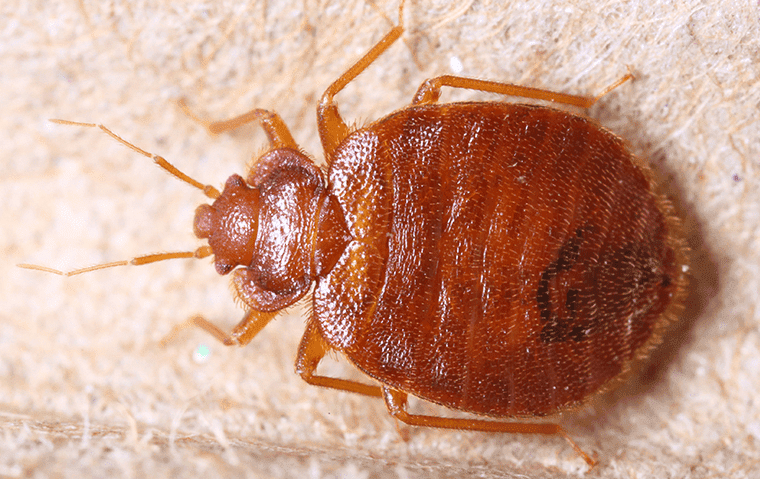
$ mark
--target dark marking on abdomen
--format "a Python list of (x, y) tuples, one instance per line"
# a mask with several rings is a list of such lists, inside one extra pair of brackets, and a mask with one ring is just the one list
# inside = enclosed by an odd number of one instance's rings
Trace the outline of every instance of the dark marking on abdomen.
[(566, 317), (560, 317), (552, 307), (551, 296), (551, 283), (559, 273), (569, 271), (575, 264), (579, 257), (580, 246), (583, 242), (583, 229), (577, 229), (574, 236), (568, 239), (561, 247), (556, 260), (549, 264), (542, 274), (538, 286), (536, 298), (541, 320), (544, 324), (540, 334), (541, 341), (545, 343), (565, 342), (569, 339), (580, 341), (584, 340), (586, 328), (579, 325), (574, 325), (578, 311), (580, 290), (573, 288), (568, 289), (565, 300)]

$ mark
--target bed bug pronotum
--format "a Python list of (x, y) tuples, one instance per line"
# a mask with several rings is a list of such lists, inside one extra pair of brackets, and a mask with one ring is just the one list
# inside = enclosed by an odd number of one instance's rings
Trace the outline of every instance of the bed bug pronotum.
[[(221, 193), (184, 175), (165, 160), (133, 146), (101, 125), (79, 124), (98, 127), (184, 181), (203, 190), (214, 203), (197, 207), (193, 232), (209, 243), (194, 252), (149, 255), (131, 260), (133, 265), (180, 257), (213, 257), (218, 274), (231, 274), (235, 292), (248, 310), (230, 335), (200, 317), (190, 320), (228, 345), (246, 345), (281, 310), (301, 299), (313, 286), (311, 314), (297, 356), (296, 371), (311, 384), (383, 398), (391, 415), (410, 425), (495, 432), (561, 435), (592, 466), (596, 461), (579, 448), (559, 424), (502, 420), (547, 416), (576, 407), (624, 375), (634, 361), (644, 358), (679, 310), (687, 282), (685, 248), (672, 207), (656, 190), (649, 170), (626, 149), (623, 141), (591, 120), (548, 107), (498, 102), (438, 103), (443, 85), (588, 107), (601, 97), (583, 97), (507, 84), (446, 75), (424, 81), (410, 105), (364, 127), (350, 129), (341, 118), (333, 98), (399, 38), (404, 30), (400, 22), (326, 90), (316, 110), (327, 166), (326, 175), (299, 148), (278, 114), (258, 108), (232, 120), (207, 125), (215, 133), (256, 121), (264, 128), (271, 145), (245, 176), (231, 175)], [(338, 351), (378, 384), (369, 384), (315, 374), (318, 364), (329, 350)], [(410, 414), (405, 407), (410, 394), (434, 403), (491, 419), (452, 418)], [(119, 262), (70, 272), (74, 274), (129, 262)]]

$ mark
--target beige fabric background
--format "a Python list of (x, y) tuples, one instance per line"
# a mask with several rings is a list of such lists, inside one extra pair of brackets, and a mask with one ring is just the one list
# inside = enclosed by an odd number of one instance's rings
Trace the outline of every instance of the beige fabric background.
[[(184, 95), (197, 112), (219, 120), (257, 106), (279, 111), (304, 149), (322, 159), (315, 128), (315, 104), (325, 87), (389, 29), (396, 18), (396, 2), (374, 6), (368, 0), (263, 2), (28, 1), (10, 0), (0, 5), (0, 125), (2, 205), (0, 244), (0, 477), (291, 477), (296, 478), (517, 477), (568, 477), (584, 473), (586, 466), (561, 439), (411, 429), (405, 443), (380, 402), (308, 386), (294, 374), (292, 365), (304, 321), (297, 311), (274, 322), (247, 348), (226, 349), (198, 331), (188, 331), (164, 349), (157, 342), (177, 323), (198, 312), (228, 329), (241, 318), (228, 293), (227, 279), (217, 277), (207, 261), (183, 261), (103, 271), (68, 279), (17, 269), (15, 263), (36, 262), (65, 270), (150, 252), (192, 249), (198, 245), (190, 230), (194, 209), (204, 197), (97, 131), (51, 124), (50, 117), (104, 123), (141, 147), (162, 155), (199, 180), (219, 186), (266, 145), (255, 126), (213, 139), (179, 111), (174, 102)], [(760, 28), (757, 2), (669, 2), (555, 1), (525, 2), (408, 0), (404, 39), (338, 98), (346, 119), (366, 122), (407, 104), (423, 79), (462, 68), (462, 74), (578, 93), (596, 93), (631, 68), (638, 78), (610, 95), (589, 113), (626, 139), (659, 170), (686, 219), (693, 260), (694, 284), (683, 320), (641, 375), (588, 408), (560, 419), (582, 447), (599, 455), (601, 464), (586, 477), (665, 478), (760, 477), (760, 254)], [(205, 343), (211, 350), (207, 360), (194, 360), (194, 351)], [(336, 374), (351, 374), (337, 361), (324, 368)], [(483, 97), (446, 91), (443, 100)]]

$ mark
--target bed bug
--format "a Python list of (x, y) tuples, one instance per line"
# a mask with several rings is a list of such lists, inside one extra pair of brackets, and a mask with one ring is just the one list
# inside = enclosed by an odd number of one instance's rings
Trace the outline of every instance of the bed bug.
[[(678, 312), (687, 283), (687, 262), (678, 219), (669, 201), (657, 192), (650, 170), (627, 149), (622, 140), (588, 118), (544, 106), (498, 102), (438, 103), (443, 86), (545, 100), (587, 108), (630, 76), (626, 76), (596, 97), (576, 96), (503, 83), (446, 75), (424, 81), (410, 105), (363, 127), (350, 129), (342, 119), (333, 98), (403, 35), (400, 23), (327, 89), (317, 107), (319, 133), (327, 164), (326, 173), (301, 151), (279, 115), (259, 108), (229, 121), (207, 124), (216, 133), (250, 122), (261, 124), (271, 145), (244, 177), (232, 174), (221, 191), (193, 180), (160, 157), (132, 145), (101, 125), (57, 121), (99, 128), (182, 180), (201, 189), (214, 202), (197, 207), (193, 232), (209, 244), (191, 252), (151, 255), (71, 272), (75, 274), (116, 265), (143, 264), (178, 257), (213, 257), (218, 274), (231, 274), (235, 293), (247, 309), (242, 320), (229, 335), (199, 316), (186, 323), (205, 329), (227, 345), (246, 345), (282, 310), (311, 293), (311, 313), (297, 354), (296, 371), (309, 384), (383, 398), (390, 414), (409, 425), (492, 432), (544, 434), (563, 436), (590, 466), (597, 462), (575, 444), (559, 423), (518, 420), (549, 416), (577, 407), (624, 376), (634, 362), (645, 357)], [(328, 351), (340, 352), (376, 384), (318, 375), (316, 368)], [(408, 413), (406, 406), (409, 394), (442, 406), (490, 418), (452, 418)]]

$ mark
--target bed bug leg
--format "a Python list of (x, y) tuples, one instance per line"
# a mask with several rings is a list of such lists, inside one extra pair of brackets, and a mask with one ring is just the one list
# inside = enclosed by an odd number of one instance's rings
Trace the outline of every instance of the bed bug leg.
[(413, 99), (412, 104), (416, 105), (436, 103), (440, 96), (442, 87), (446, 86), (454, 88), (468, 89), (519, 97), (535, 99), (559, 103), (584, 108), (589, 108), (605, 95), (625, 82), (632, 79), (633, 75), (629, 72), (604, 89), (599, 95), (593, 97), (567, 94), (541, 89), (499, 82), (475, 79), (450, 75), (445, 75), (426, 80), (419, 88)]
[(382, 386), (383, 397), (390, 414), (399, 420), (409, 425), (416, 426), (489, 432), (528, 434), (558, 435), (566, 439), (578, 454), (593, 468), (598, 462), (584, 452), (570, 437), (560, 424), (546, 423), (526, 423), (508, 422), (474, 419), (438, 417), (439, 416), (417, 415), (409, 414), (406, 410), (408, 394), (386, 386)]
[(209, 133), (215, 135), (238, 128), (252, 122), (258, 122), (266, 134), (273, 148), (290, 148), (299, 149), (297, 145), (285, 123), (277, 113), (268, 110), (260, 109), (255, 109), (233, 118), (227, 120), (217, 121), (211, 121), (201, 118), (191, 111), (184, 99), (180, 99), (177, 104), (187, 116), (207, 129)]
[(332, 161), (332, 153), (338, 145), (348, 134), (350, 130), (342, 118), (334, 101), (335, 96), (370, 65), (396, 41), (402, 34), (404, 30), (402, 23), (403, 1), (399, 9), (399, 25), (392, 29), (360, 59), (327, 88), (321, 99), (317, 108), (317, 118), (320, 137), (328, 163)]
[(243, 318), (233, 329), (231, 333), (227, 333), (217, 326), (201, 316), (195, 316), (182, 323), (175, 325), (172, 329), (161, 341), (161, 346), (164, 346), (173, 340), (180, 331), (190, 328), (199, 328), (206, 332), (226, 346), (243, 346), (249, 343), (277, 314), (277, 312), (262, 312), (248, 309)]
[(310, 321), (300, 343), (295, 368), (297, 373), (309, 384), (380, 398), (382, 394), (380, 387), (346, 379), (327, 377), (314, 374), (320, 362), (330, 349), (319, 333), (316, 321)]

